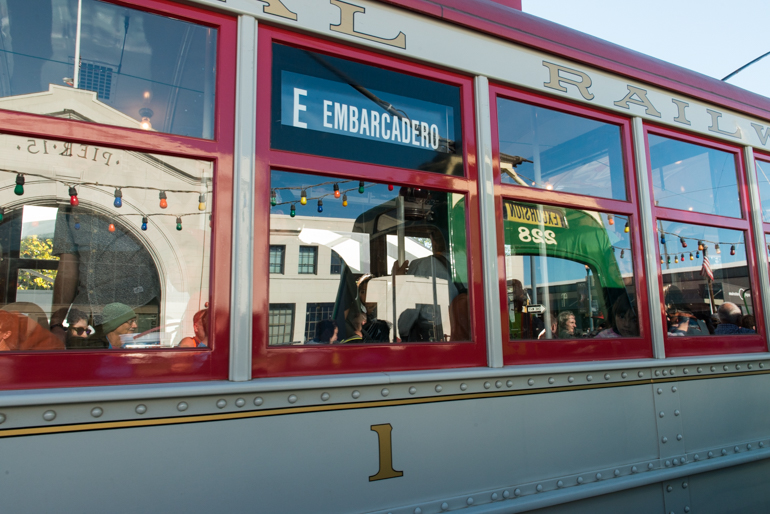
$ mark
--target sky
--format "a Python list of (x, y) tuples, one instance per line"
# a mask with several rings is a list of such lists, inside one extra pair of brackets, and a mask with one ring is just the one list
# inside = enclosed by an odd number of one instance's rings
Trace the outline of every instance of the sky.
[[(641, 2), (614, 0), (593, 0), (589, 2), (574, 0), (523, 0), (523, 11), (611, 42), (707, 75), (719, 79), (770, 50), (770, 40), (767, 36), (767, 27), (770, 20), (770, 0), (648, 0)], [(770, 55), (735, 76), (727, 82), (770, 98)]]

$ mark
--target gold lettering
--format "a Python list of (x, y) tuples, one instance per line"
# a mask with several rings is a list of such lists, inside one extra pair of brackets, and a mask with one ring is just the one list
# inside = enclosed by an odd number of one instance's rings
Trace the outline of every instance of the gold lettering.
[(297, 19), (297, 14), (291, 11), (283, 4), (281, 0), (257, 0), (266, 4), (263, 8), (264, 13), (286, 18), (296, 21)]
[[(562, 83), (577, 87), (584, 99), (591, 100), (596, 96), (587, 90), (592, 84), (592, 80), (586, 73), (570, 68), (545, 61), (543, 61), (543, 65), (549, 69), (550, 80), (543, 85), (545, 87), (568, 93), (568, 89)], [(580, 80), (563, 76), (562, 72), (580, 77)]]
[(354, 25), (354, 18), (356, 13), (365, 13), (365, 8), (339, 0), (330, 0), (330, 3), (340, 9), (340, 23), (337, 25), (330, 25), (330, 30), (341, 33), (392, 46), (406, 50), (406, 35), (400, 31), (397, 36), (391, 39), (382, 38), (356, 31)]
[[(770, 137), (770, 127), (765, 128), (761, 125), (754, 123), (750, 123), (755, 130), (762, 144), (763, 145), (767, 145), (768, 137)], [(764, 134), (762, 133), (764, 128)]]
[(653, 106), (647, 96), (647, 91), (641, 88), (629, 85), (627, 85), (628, 92), (624, 98), (613, 103), (617, 106), (626, 109), (630, 109), (629, 103), (631, 103), (645, 107), (645, 111), (648, 116), (661, 117), (661, 113)]
[(707, 113), (711, 116), (712, 124), (708, 128), (708, 130), (717, 133), (736, 138), (741, 138), (741, 132), (739, 127), (733, 132), (729, 132), (725, 130), (719, 128), (719, 120), (722, 116), (722, 113), (710, 109), (706, 109)]
[(676, 105), (678, 110), (678, 114), (674, 121), (682, 124), (691, 125), (691, 123), (686, 117), (686, 113), (685, 109), (689, 106), (689, 103), (676, 99), (672, 99), (672, 102)]
[(376, 432), (378, 436), (379, 446), (379, 470), (377, 474), (369, 477), (369, 482), (374, 481), (404, 476), (403, 471), (397, 471), (393, 469), (392, 458), (392, 436), (391, 438), (392, 426), (389, 424), (371, 425), (371, 430)]

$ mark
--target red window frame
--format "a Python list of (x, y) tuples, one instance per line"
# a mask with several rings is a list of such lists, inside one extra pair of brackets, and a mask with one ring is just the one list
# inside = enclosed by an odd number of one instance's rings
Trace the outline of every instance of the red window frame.
[[(581, 339), (537, 341), (533, 340), (508, 340), (509, 331), (507, 309), (503, 309), (501, 314), (504, 364), (511, 365), (639, 358), (652, 358), (651, 333), (647, 303), (647, 290), (638, 212), (638, 199), (636, 189), (636, 171), (633, 156), (631, 120), (624, 117), (531, 92), (526, 92), (498, 84), (491, 84), (490, 89), (490, 99), (495, 197), (495, 209), (497, 220), (503, 220), (503, 201), (508, 200), (589, 210), (628, 216), (632, 243), (631, 257), (633, 261), (640, 333), (639, 337), (611, 339)], [(626, 186), (627, 200), (610, 199), (524, 187), (502, 182), (499, 157), (500, 153), (498, 115), (498, 98), (511, 100), (615, 125), (620, 128)], [(503, 225), (499, 221), (496, 227), (498, 244), (499, 286), (501, 306), (508, 306), (505, 263), (505, 242)]]
[[(664, 338), (667, 357), (739, 353), (766, 352), (765, 330), (761, 300), (759, 293), (759, 282), (756, 256), (754, 251), (755, 245), (750, 216), (748, 187), (743, 157), (743, 151), (741, 147), (661, 126), (645, 123), (644, 131), (653, 224), (653, 230), (655, 237), (656, 263), (660, 262), (658, 219), (704, 226), (710, 226), (743, 231), (746, 244), (747, 265), (752, 286), (752, 304), (757, 322), (757, 335), (723, 336), (670, 337), (664, 328)], [(656, 206), (654, 196), (648, 134), (653, 134), (734, 154), (737, 177), (738, 191), (741, 207), (741, 219)], [(661, 296), (660, 301), (663, 327), (667, 326), (663, 292), (663, 280), (662, 271), (658, 263), (658, 278)]]
[[(473, 83), (471, 78), (373, 52), (261, 24), (258, 43), (258, 62), (256, 199), (255, 227), (270, 225), (269, 211), (270, 171), (277, 170), (381, 182), (385, 176), (393, 183), (464, 194), (466, 198), (466, 218), (469, 273), (468, 293), (473, 342), (425, 343), (401, 343), (361, 345), (303, 345), (284, 347), (268, 347), (269, 287), (269, 241), (259, 232), (255, 238), (254, 260), (253, 345), (252, 373), (254, 377), (413, 370), (481, 366), (486, 365), (486, 346), (480, 250), (481, 246), (476, 161), (475, 124), (473, 106)], [(289, 45), (460, 87), (464, 165), (464, 176), (458, 177), (277, 150), (270, 148), (271, 89), (272, 85), (272, 42)]]
[(210, 327), (212, 342), (209, 348), (194, 349), (132, 350), (79, 350), (24, 352), (0, 352), (0, 389), (12, 389), (93, 386), (222, 379), (228, 378), (229, 348), (233, 164), (237, 34), (237, 18), (191, 6), (185, 6), (166, 0), (144, 0), (118, 1), (106, 0), (112, 3), (217, 29), (217, 63), (214, 140), (209, 140), (44, 116), (19, 112), (0, 110), (0, 124), (6, 134), (88, 144), (213, 162), (215, 194), (212, 199), (211, 269), (210, 280)]

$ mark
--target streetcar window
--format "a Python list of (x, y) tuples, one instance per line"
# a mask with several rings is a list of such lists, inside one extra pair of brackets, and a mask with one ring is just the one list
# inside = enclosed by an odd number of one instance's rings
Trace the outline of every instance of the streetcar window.
[(550, 207), (505, 200), (503, 218), (505, 241), (505, 261), (510, 340), (529, 339), (572, 339), (586, 337), (609, 338), (640, 336), (630, 233), (626, 231), (629, 219), (625, 216), (578, 209)]
[[(217, 37), (216, 29), (97, 0), (83, 0), (81, 9), (77, 0), (4, 1), (0, 16), (2, 35), (0, 39), (0, 108), (6, 109), (209, 139), (213, 138)], [(79, 69), (75, 69), (75, 59), (79, 59)], [(81, 29), (78, 34), (78, 18)]]
[(0, 145), (6, 149), (0, 180), (0, 201), (4, 206), (0, 220), (0, 350), (111, 349), (170, 348), (178, 345), (187, 337), (197, 345), (207, 345), (208, 316), (204, 309), (209, 295), (210, 211), (212, 164), (207, 162), (54, 140), (0, 135)]
[(763, 221), (766, 223), (770, 223), (770, 162), (756, 160), (756, 167), (762, 213)]
[(498, 115), (501, 175), (503, 183), (556, 191), (623, 200), (627, 199), (620, 126), (498, 97)]
[(271, 274), (269, 280), (269, 304), (274, 305), (293, 305), (298, 315), (291, 318), (292, 327), (285, 327), (289, 317), (283, 318), (279, 336), (271, 331), (270, 345), (278, 345), (445, 342), (470, 340), (465, 217), (465, 197), (460, 194), (322, 176), (271, 171), (270, 245), (285, 247), (286, 268), (283, 275)]
[(271, 148), (451, 175), (463, 175), (463, 146), (459, 87), (412, 76), (331, 56), (274, 43), (272, 47), (273, 79)]
[(673, 139), (654, 134), (648, 134), (648, 139), (655, 206), (737, 218), (741, 218), (741, 208), (737, 180), (735, 154)]
[(751, 299), (751, 288), (744, 233), (740, 231), (660, 220), (658, 224), (660, 264), (663, 281), (663, 295), (666, 313), (668, 337), (723, 335), (744, 335), (756, 333), (755, 328), (742, 328), (743, 317), (754, 315)]

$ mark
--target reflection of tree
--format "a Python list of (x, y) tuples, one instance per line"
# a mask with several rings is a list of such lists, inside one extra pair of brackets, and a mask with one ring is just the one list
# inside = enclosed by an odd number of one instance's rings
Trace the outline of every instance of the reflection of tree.
[[(56, 270), (33, 270), (19, 269), (17, 290), (53, 290), (53, 281), (56, 275)], [(52, 254), (53, 244), (53, 239), (48, 238), (40, 239), (35, 235), (31, 235), (21, 240), (20, 245), (20, 258), (25, 259), (48, 260), (58, 260), (58, 258)]]

